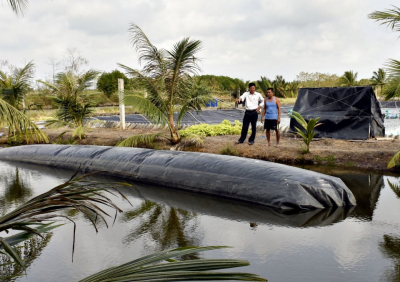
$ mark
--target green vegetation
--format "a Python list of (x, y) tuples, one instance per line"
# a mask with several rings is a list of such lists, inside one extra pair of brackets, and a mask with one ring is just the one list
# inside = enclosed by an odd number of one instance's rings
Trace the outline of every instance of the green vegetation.
[(34, 69), (34, 65), (31, 61), (27, 65), (21, 68), (12, 67), (10, 75), (0, 70), (0, 92), (3, 99), (15, 108), (17, 108), (24, 103), (26, 94), (30, 88), (30, 82), (33, 77)]
[(340, 85), (340, 78), (339, 76), (335, 74), (323, 73), (316, 72), (312, 73), (306, 72), (299, 72), (301, 73), (296, 76), (296, 81), (300, 82), (301, 87), (307, 87), (311, 88), (324, 87), (336, 87)]
[(222, 155), (228, 155), (235, 156), (239, 156), (239, 153), (237, 149), (235, 148), (230, 144), (226, 144), (226, 147), (221, 150), (220, 153)]
[[(131, 95), (126, 97), (125, 102), (157, 124), (167, 125), (170, 133), (169, 139), (172, 145), (180, 142), (181, 137), (178, 131), (182, 119), (187, 111), (191, 109), (196, 110), (201, 110), (201, 108), (210, 98), (207, 89), (203, 88), (190, 74), (196, 74), (199, 70), (197, 54), (201, 49), (201, 41), (185, 38), (175, 44), (171, 50), (157, 49), (150, 41), (141, 29), (132, 22), (129, 30), (132, 43), (138, 53), (139, 58), (139, 62), (144, 64), (143, 69), (139, 71), (121, 64), (118, 65), (126, 70), (127, 74), (136, 79), (140, 86), (147, 90), (148, 97), (136, 95)], [(139, 136), (131, 136), (127, 142), (134, 143), (133, 139), (143, 138)], [(174, 115), (176, 111), (178, 114), (175, 124)]]
[(234, 125), (231, 124), (229, 120), (225, 120), (220, 123), (221, 124), (212, 125), (208, 124), (204, 124), (194, 125), (187, 128), (179, 131), (181, 137), (186, 137), (194, 134), (205, 137), (206, 136), (230, 135), (237, 135), (241, 133), (241, 131), (242, 123), (236, 120)]
[[(171, 259), (174, 257), (178, 257), (209, 250), (219, 249), (227, 247), (209, 246), (211, 247), (186, 247), (164, 251), (149, 255), (132, 261), (119, 266), (115, 266), (97, 273), (82, 280), (79, 282), (112, 281), (176, 281), (229, 280), (252, 281), (265, 281), (267, 280), (254, 274), (246, 273), (215, 272), (214, 270), (245, 266), (249, 265), (248, 261), (244, 261), (225, 259), (198, 259), (179, 261)], [(159, 263), (166, 261), (168, 263)]]
[(293, 118), (299, 123), (302, 128), (302, 129), (295, 127), (297, 134), (298, 134), (302, 137), (306, 147), (305, 153), (309, 153), (310, 151), (310, 144), (315, 135), (314, 129), (318, 126), (322, 124), (323, 123), (318, 123), (319, 119), (319, 118), (309, 120), (308, 123), (305, 120), (298, 112), (294, 111), (293, 111), (292, 115), (289, 115)]
[[(317, 163), (317, 164), (322, 165), (320, 164), (325, 164), (329, 166), (333, 166), (335, 163), (335, 159), (334, 155), (330, 155), (323, 157), (318, 156), (320, 155), (316, 155), (315, 154), (314, 159)], [(347, 163), (348, 164), (347, 166), (351, 166), (351, 163), (350, 165)], [(353, 164), (354, 166), (354, 163)]]
[(129, 89), (129, 81), (127, 77), (123, 73), (118, 70), (115, 70), (109, 73), (105, 72), (101, 74), (97, 82), (97, 89), (101, 91), (109, 98), (115, 93), (118, 91), (118, 79), (123, 79), (124, 81), (124, 89)]
[(285, 98), (290, 98), (297, 97), (298, 90), (300, 86), (299, 82), (297, 81), (290, 82), (286, 82), (284, 78), (282, 76), (278, 75), (277, 75), (275, 79), (276, 80), (271, 80), (265, 77), (261, 77), (261, 79), (257, 81), (257, 83), (262, 92), (266, 95), (266, 92), (268, 88), (273, 88), (273, 89), (275, 96)]
[(91, 112), (90, 105), (89, 103), (83, 104), (78, 99), (79, 95), (83, 93), (83, 91), (90, 87), (97, 76), (99, 72), (92, 70), (90, 70), (80, 75), (73, 73), (75, 72), (70, 71), (59, 73), (56, 78), (55, 84), (51, 84), (43, 81), (38, 81), (50, 88), (59, 96), (53, 98), (54, 101), (59, 107), (54, 116), (56, 118), (48, 121), (47, 126), (52, 127), (68, 126), (74, 128), (72, 136), (78, 136), (80, 139), (85, 137), (84, 128), (84, 119), (88, 117)]
[(345, 72), (340, 78), (340, 82), (341, 86), (354, 86), (358, 85), (357, 80), (358, 73), (357, 72), (349, 71), (345, 71)]

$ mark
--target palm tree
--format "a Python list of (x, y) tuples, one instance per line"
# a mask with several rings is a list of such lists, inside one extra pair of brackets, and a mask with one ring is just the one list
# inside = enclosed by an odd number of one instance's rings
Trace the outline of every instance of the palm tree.
[(84, 119), (88, 117), (91, 112), (90, 104), (84, 104), (79, 101), (79, 96), (92, 85), (99, 72), (94, 70), (90, 70), (80, 75), (75, 74), (71, 71), (64, 72), (57, 74), (55, 84), (52, 84), (39, 80), (39, 82), (51, 88), (59, 96), (53, 99), (59, 105), (59, 109), (55, 112), (55, 119), (48, 121), (48, 126), (59, 127), (64, 126), (68, 126), (74, 129), (72, 136), (77, 135), (80, 139), (84, 137)]
[(34, 65), (32, 61), (22, 68), (14, 68), (8, 76), (4, 71), (0, 71), (0, 87), (3, 98), (7, 102), (14, 107), (17, 108), (23, 103), (26, 94), (29, 90), (30, 82), (33, 77)]
[(340, 78), (341, 87), (342, 86), (353, 86), (357, 85), (357, 78), (358, 74), (359, 73), (351, 71), (345, 71), (345, 73)]
[[(158, 124), (167, 125), (170, 133), (170, 141), (173, 145), (179, 143), (181, 138), (178, 131), (182, 119), (187, 111), (191, 109), (201, 110), (201, 106), (209, 99), (208, 92), (200, 91), (196, 87), (196, 82), (191, 75), (200, 71), (198, 64), (199, 59), (195, 56), (201, 49), (201, 41), (185, 38), (175, 44), (171, 50), (157, 49), (150, 41), (141, 29), (132, 22), (129, 29), (132, 43), (136, 50), (139, 56), (139, 63), (143, 63), (143, 68), (141, 71), (119, 64), (130, 76), (136, 78), (140, 85), (148, 92), (148, 98), (137, 95), (127, 96), (126, 103), (132, 105), (138, 111), (145, 115), (154, 122)], [(176, 124), (173, 116), (176, 111), (177, 113)], [(132, 136), (131, 140), (137, 138)]]
[(387, 73), (381, 68), (379, 68), (377, 72), (375, 71), (374, 70), (373, 75), (371, 79), (373, 85), (379, 85), (380, 87), (380, 93), (383, 93), (383, 86), (386, 84), (387, 80)]

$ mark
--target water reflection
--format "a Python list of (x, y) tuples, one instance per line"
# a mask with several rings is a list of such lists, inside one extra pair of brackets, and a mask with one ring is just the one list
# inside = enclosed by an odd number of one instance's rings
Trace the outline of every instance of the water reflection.
[(339, 177), (353, 193), (357, 201), (357, 205), (351, 215), (353, 217), (366, 221), (371, 221), (381, 192), (385, 185), (383, 175), (361, 172), (328, 167), (322, 166), (318, 167), (314, 166), (311, 167), (307, 166), (304, 168), (338, 177)]
[[(128, 244), (144, 236), (150, 236), (150, 244), (153, 246), (148, 246), (152, 252), (179, 247), (194, 246), (201, 245), (201, 233), (198, 231), (199, 227), (197, 216), (195, 213), (145, 200), (140, 206), (132, 210), (125, 212), (121, 220), (124, 222), (137, 221), (137, 226), (130, 231), (128, 235), (124, 239), (124, 244)], [(192, 259), (199, 258), (198, 254), (193, 254), (183, 257), (183, 259)]]
[(0, 200), (1, 214), (5, 214), (7, 210), (11, 207), (16, 207), (25, 202), (32, 196), (32, 190), (30, 186), (28, 181), (21, 176), (18, 168), (15, 168), (15, 174), (11, 172), (12, 173), (4, 173), (1, 180), (2, 180), (4, 188), (4, 192), (0, 196)]
[[(23, 242), (16, 246), (17, 251), (25, 263), (26, 269), (28, 269), (32, 264), (41, 254), (44, 249), (49, 243), (53, 233), (47, 233), (42, 235), (44, 237), (35, 236)], [(23, 269), (19, 264), (13, 263), (10, 257), (0, 254), (0, 281), (14, 281), (20, 276), (25, 274)]]
[(390, 269), (384, 272), (384, 281), (400, 281), (400, 237), (398, 236), (389, 235), (385, 234), (383, 237), (383, 242), (380, 242), (379, 245), (380, 250), (383, 254), (385, 256), (393, 260), (393, 269)]

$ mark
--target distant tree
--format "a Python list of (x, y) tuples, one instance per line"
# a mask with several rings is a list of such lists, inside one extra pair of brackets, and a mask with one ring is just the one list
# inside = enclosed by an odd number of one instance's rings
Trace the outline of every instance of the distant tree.
[(34, 71), (34, 65), (32, 61), (22, 68), (12, 67), (10, 74), (5, 73), (7, 72), (0, 71), (0, 92), (2, 96), (3, 100), (7, 102), (15, 108), (17, 108), (24, 101), (26, 93), (30, 90), (30, 84), (33, 77)]
[(340, 78), (341, 87), (342, 86), (356, 86), (357, 84), (357, 79), (358, 73), (356, 72), (350, 71), (346, 71)]
[(340, 85), (340, 81), (339, 83), (340, 78), (336, 74), (322, 73), (317, 72), (313, 73), (305, 72), (300, 72), (296, 77), (296, 81), (298, 81), (300, 85), (300, 87), (335, 87)]
[(371, 79), (372, 85), (376, 85), (379, 86), (380, 90), (380, 94), (384, 93), (383, 92), (384, 86), (387, 82), (388, 79), (387, 74), (382, 68), (379, 68), (378, 71), (374, 71)]
[(123, 73), (118, 70), (115, 70), (109, 73), (105, 72), (101, 74), (97, 82), (97, 89), (103, 92), (107, 97), (112, 97), (110, 96), (118, 91), (118, 79), (123, 79), (124, 81), (124, 88), (127, 89), (129, 88), (129, 80), (124, 73)]

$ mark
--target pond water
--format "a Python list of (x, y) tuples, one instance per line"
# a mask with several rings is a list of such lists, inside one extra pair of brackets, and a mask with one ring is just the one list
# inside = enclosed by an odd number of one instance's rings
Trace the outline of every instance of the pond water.
[[(356, 172), (328, 170), (326, 173), (340, 177), (355, 194), (358, 204), (353, 210), (330, 210), (309, 212), (297, 214), (284, 214), (262, 207), (164, 188), (137, 184), (123, 190), (133, 206), (118, 198), (113, 199), (125, 212), (118, 216), (116, 223), (108, 228), (102, 224), (97, 235), (87, 219), (74, 213), (69, 214), (77, 223), (77, 237), (74, 262), (71, 261), (73, 225), (69, 224), (56, 228), (43, 239), (28, 240), (24, 245), (25, 257), (28, 261), (27, 276), (13, 278), (12, 281), (76, 281), (105, 268), (125, 262), (156, 251), (183, 246), (229, 245), (233, 248), (202, 253), (194, 257), (244, 259), (250, 261), (250, 266), (234, 270), (257, 273), (271, 281), (400, 281), (400, 190), (389, 186), (388, 181), (400, 184), (400, 179), (396, 177)], [(70, 178), (73, 172), (28, 165), (0, 162), (0, 210), (1, 214), (36, 195), (44, 192)], [(9, 266), (0, 266), (0, 274), (12, 274), (13, 269)], [(113, 179), (97, 176), (98, 181), (113, 181)]]

